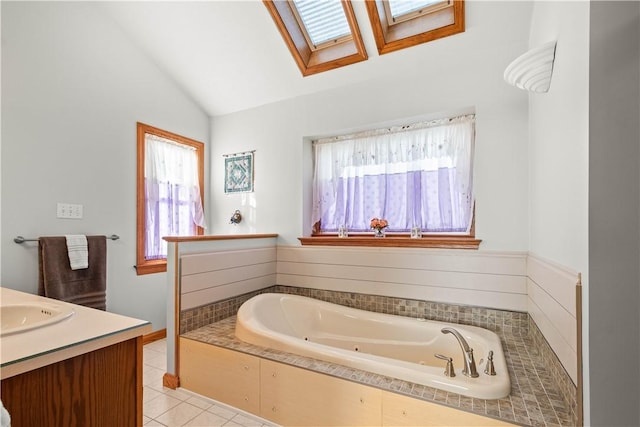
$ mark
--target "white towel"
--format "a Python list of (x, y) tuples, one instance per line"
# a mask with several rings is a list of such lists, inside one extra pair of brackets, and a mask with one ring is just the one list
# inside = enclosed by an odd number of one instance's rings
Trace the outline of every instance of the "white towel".
[(65, 235), (71, 270), (85, 269), (88, 268), (88, 247), (86, 235)]

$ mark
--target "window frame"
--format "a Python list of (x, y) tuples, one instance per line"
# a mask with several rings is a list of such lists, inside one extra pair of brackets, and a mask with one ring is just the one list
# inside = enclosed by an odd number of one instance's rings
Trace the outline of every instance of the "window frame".
[(465, 31), (465, 23), (464, 0), (453, 0), (451, 5), (430, 11), (400, 22), (390, 23), (385, 10), (385, 0), (366, 0), (365, 3), (379, 54), (381, 55), (453, 35)]
[(351, 40), (346, 40), (339, 43), (330, 42), (325, 46), (315, 49), (310, 45), (304, 32), (295, 15), (294, 8), (288, 0), (263, 0), (263, 4), (266, 6), (303, 76), (304, 77), (363, 61), (368, 59), (365, 47), (351, 2), (347, 0), (341, 0), (342, 5), (351, 31)]
[[(201, 142), (139, 122), (137, 122), (137, 192), (136, 213), (137, 217), (136, 222), (136, 269), (137, 275), (143, 275), (167, 271), (167, 262), (166, 258), (162, 259), (146, 260), (145, 255), (146, 208), (145, 185), (145, 134), (150, 134), (171, 140), (176, 143), (186, 145), (194, 148), (197, 156), (198, 172), (198, 177), (200, 189), (200, 196), (204, 207), (204, 156), (205, 144)], [(201, 226), (196, 226), (196, 235), (200, 235), (204, 234), (204, 230)]]

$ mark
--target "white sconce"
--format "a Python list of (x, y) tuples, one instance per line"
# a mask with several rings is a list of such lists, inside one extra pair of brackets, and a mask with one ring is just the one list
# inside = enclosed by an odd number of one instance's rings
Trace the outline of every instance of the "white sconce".
[(556, 41), (552, 41), (530, 50), (517, 58), (505, 69), (504, 76), (504, 80), (508, 83), (518, 88), (532, 92), (539, 93), (543, 93), (548, 92), (551, 82), (552, 73), (555, 56)]

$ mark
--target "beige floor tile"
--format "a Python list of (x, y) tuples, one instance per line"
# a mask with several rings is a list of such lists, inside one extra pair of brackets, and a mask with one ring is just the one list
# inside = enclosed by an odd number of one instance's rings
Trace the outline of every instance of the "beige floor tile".
[(263, 421), (257, 419), (243, 414), (236, 414), (231, 420), (231, 421), (239, 424), (245, 427), (260, 427), (263, 425)]
[(151, 400), (157, 397), (163, 393), (150, 387), (145, 386), (144, 388), (143, 386), (143, 403)]
[(183, 402), (174, 407), (154, 419), (169, 427), (180, 427), (194, 418), (204, 411), (201, 409), (187, 403)]
[(154, 419), (165, 412), (181, 403), (181, 401), (179, 400), (164, 394), (161, 394), (155, 398), (143, 403), (143, 414), (149, 417)]
[(186, 427), (220, 427), (224, 425), (229, 422), (228, 420), (215, 414), (205, 411), (199, 415), (185, 424), (183, 425)]
[(230, 409), (224, 406), (220, 405), (213, 405), (212, 407), (207, 409), (207, 411), (213, 413), (222, 417), (228, 420), (229, 420), (234, 417), (237, 413), (237, 412)]

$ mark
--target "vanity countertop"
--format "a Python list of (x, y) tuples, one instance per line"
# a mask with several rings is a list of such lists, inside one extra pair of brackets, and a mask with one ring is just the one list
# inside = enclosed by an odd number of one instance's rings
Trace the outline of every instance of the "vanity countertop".
[(150, 322), (39, 296), (10, 289), (0, 287), (0, 305), (6, 305), (36, 303), (50, 303), (72, 306), (75, 314), (57, 323), (26, 331), (7, 335), (0, 337), (0, 379), (4, 379), (54, 363), (143, 335), (152, 331)]

